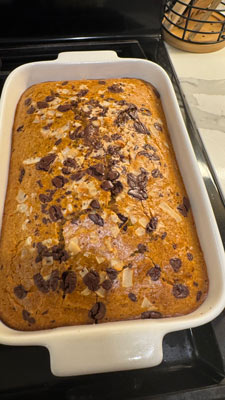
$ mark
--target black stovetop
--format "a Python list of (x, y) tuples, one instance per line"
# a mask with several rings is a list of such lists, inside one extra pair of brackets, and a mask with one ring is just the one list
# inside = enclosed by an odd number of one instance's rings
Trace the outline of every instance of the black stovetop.
[[(0, 400), (27, 399), (50, 399), (54, 397), (69, 400), (107, 400), (118, 399), (155, 400), (162, 399), (175, 400), (189, 399), (194, 400), (225, 399), (225, 385), (223, 381), (225, 374), (225, 340), (223, 332), (225, 314), (222, 313), (215, 321), (198, 328), (170, 333), (163, 340), (164, 361), (157, 367), (138, 370), (99, 374), (76, 377), (60, 378), (53, 376), (50, 371), (48, 350), (43, 347), (17, 347), (0, 345)], [(79, 39), (75, 38), (49, 41), (34, 41), (19, 43), (12, 42), (7, 45), (0, 43), (0, 56), (2, 63), (0, 74), (0, 91), (9, 72), (20, 65), (31, 61), (48, 60), (56, 58), (58, 53), (64, 51), (89, 50), (115, 50), (120, 57), (128, 57), (145, 58), (158, 63), (167, 71), (172, 81), (199, 165), (204, 172), (203, 177), (214, 211), (224, 244), (225, 236), (224, 206), (220, 197), (210, 164), (186, 103), (163, 42), (159, 36), (149, 35), (144, 35), (137, 38), (133, 37), (126, 38), (118, 36), (116, 40), (109, 37)]]

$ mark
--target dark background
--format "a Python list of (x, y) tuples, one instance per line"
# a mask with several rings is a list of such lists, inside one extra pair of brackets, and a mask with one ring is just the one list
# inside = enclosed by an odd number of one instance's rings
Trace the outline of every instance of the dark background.
[(0, 42), (6, 39), (31, 38), (49, 37), (53, 38), (67, 36), (74, 37), (91, 36), (95, 35), (99, 36), (110, 35), (129, 35), (158, 34), (160, 30), (162, 11), (164, 1), (160, 0), (38, 0), (34, 1), (24, 0), (0, 0), (0, 14), (1, 18), (0, 31)]

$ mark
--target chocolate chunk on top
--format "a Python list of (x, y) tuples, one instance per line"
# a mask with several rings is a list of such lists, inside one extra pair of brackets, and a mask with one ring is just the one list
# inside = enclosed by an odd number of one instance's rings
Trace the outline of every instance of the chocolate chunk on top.
[(145, 245), (141, 243), (139, 244), (138, 244), (137, 248), (138, 246), (138, 252), (142, 254), (147, 251), (147, 249), (146, 245)]
[(39, 109), (48, 108), (49, 104), (48, 106), (48, 102), (44, 101), (38, 101), (37, 104), (37, 108)]
[(86, 286), (87, 286), (89, 290), (94, 291), (98, 290), (100, 286), (100, 277), (97, 271), (93, 270), (91, 270), (83, 277), (83, 281)]
[(94, 304), (94, 305), (88, 313), (89, 318), (90, 318), (96, 321), (103, 319), (106, 313), (106, 308), (105, 304), (101, 302), (98, 302)]
[(102, 283), (102, 287), (106, 290), (110, 290), (112, 287), (112, 281), (109, 279), (105, 279)]
[(157, 217), (153, 217), (149, 220), (151, 221), (146, 225), (146, 232), (149, 233), (154, 232), (152, 231), (156, 230), (158, 222), (158, 218)]
[(161, 269), (159, 265), (156, 264), (156, 265), (147, 271), (146, 275), (150, 276), (151, 280), (153, 281), (157, 281), (160, 277), (161, 273)]
[(57, 110), (61, 112), (65, 112), (71, 110), (71, 105), (69, 104), (62, 104), (64, 105), (59, 105), (57, 108)]
[(97, 225), (102, 226), (104, 226), (104, 221), (102, 217), (97, 213), (95, 214), (88, 214), (89, 219)]
[(63, 218), (63, 215), (60, 207), (55, 205), (52, 205), (49, 209), (49, 214), (52, 221), (54, 222), (58, 221), (58, 220)]
[(62, 176), (59, 175), (55, 177), (52, 180), (52, 184), (57, 188), (62, 188), (67, 181), (68, 183), (68, 180)]
[(128, 295), (129, 299), (134, 302), (138, 301), (137, 300), (137, 296), (133, 293), (131, 291)]
[(191, 261), (192, 261), (194, 257), (193, 257), (192, 253), (188, 252), (187, 255), (188, 260)]
[(161, 313), (157, 311), (146, 311), (142, 313), (141, 316), (142, 319), (157, 319), (162, 317)]
[(121, 86), (117, 84), (114, 84), (110, 86), (109, 85), (108, 89), (110, 92), (115, 93), (120, 93), (124, 91), (122, 87)]
[(98, 200), (95, 199), (91, 201), (90, 206), (94, 209), (100, 209), (100, 204)]
[(174, 272), (178, 272), (181, 267), (182, 263), (181, 259), (179, 258), (171, 258), (170, 260), (170, 264), (172, 267), (174, 271)]
[(112, 279), (112, 281), (116, 279), (118, 274), (118, 270), (117, 272), (114, 268), (108, 267), (106, 270), (108, 276), (111, 281)]
[(185, 298), (189, 296), (189, 290), (187, 286), (183, 284), (175, 284), (173, 285), (172, 294), (173, 294), (175, 298), (181, 299)]
[(33, 324), (37, 321), (34, 320), (36, 319), (32, 317), (30, 313), (31, 312), (26, 311), (28, 310), (23, 310), (22, 313), (23, 319), (28, 322), (28, 323)]
[(21, 168), (20, 171), (19, 179), (18, 179), (21, 184), (24, 177), (25, 173), (25, 169), (23, 168)]
[(42, 157), (38, 163), (36, 165), (36, 169), (38, 170), (49, 171), (49, 169), (51, 165), (55, 160), (56, 158), (56, 154), (52, 153), (51, 153), (46, 156)]
[(63, 272), (62, 277), (62, 281), (61, 288), (63, 289), (64, 293), (65, 294), (69, 294), (73, 292), (75, 290), (77, 281), (76, 274), (74, 271), (70, 270)]
[(38, 273), (33, 276), (34, 283), (37, 287), (39, 291), (45, 294), (49, 292), (49, 286), (48, 282), (44, 280), (43, 276), (39, 273)]
[(24, 286), (20, 284), (21, 285), (16, 286), (14, 289), (14, 293), (18, 299), (22, 299), (21, 300), (25, 298), (27, 294), (27, 292), (24, 287)]

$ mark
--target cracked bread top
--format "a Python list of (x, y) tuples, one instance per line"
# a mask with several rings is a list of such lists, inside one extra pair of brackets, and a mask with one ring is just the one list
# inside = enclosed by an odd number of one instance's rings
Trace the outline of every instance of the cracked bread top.
[(205, 299), (208, 289), (207, 271), (195, 228), (189, 203), (171, 144), (159, 94), (155, 88), (146, 82), (135, 79), (108, 79), (75, 81), (45, 82), (30, 87), (23, 94), (17, 106), (13, 130), (12, 150), (8, 185), (0, 245), (0, 276), (1, 318), (8, 325), (19, 330), (35, 330), (61, 326), (144, 318), (159, 318), (186, 314), (197, 308)]

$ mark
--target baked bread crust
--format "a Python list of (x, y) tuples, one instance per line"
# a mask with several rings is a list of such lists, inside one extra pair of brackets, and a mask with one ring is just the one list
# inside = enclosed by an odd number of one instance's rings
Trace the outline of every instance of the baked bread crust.
[(3, 322), (17, 330), (37, 330), (61, 326), (144, 318), (156, 318), (183, 315), (195, 310), (205, 299), (208, 289), (208, 278), (203, 255), (199, 243), (190, 207), (171, 144), (159, 94), (155, 88), (146, 82), (135, 79), (109, 79), (105, 80), (94, 80), (51, 82), (40, 83), (27, 89), (18, 103), (14, 122), (10, 168), (0, 245), (0, 288), (1, 306), (0, 315)]

